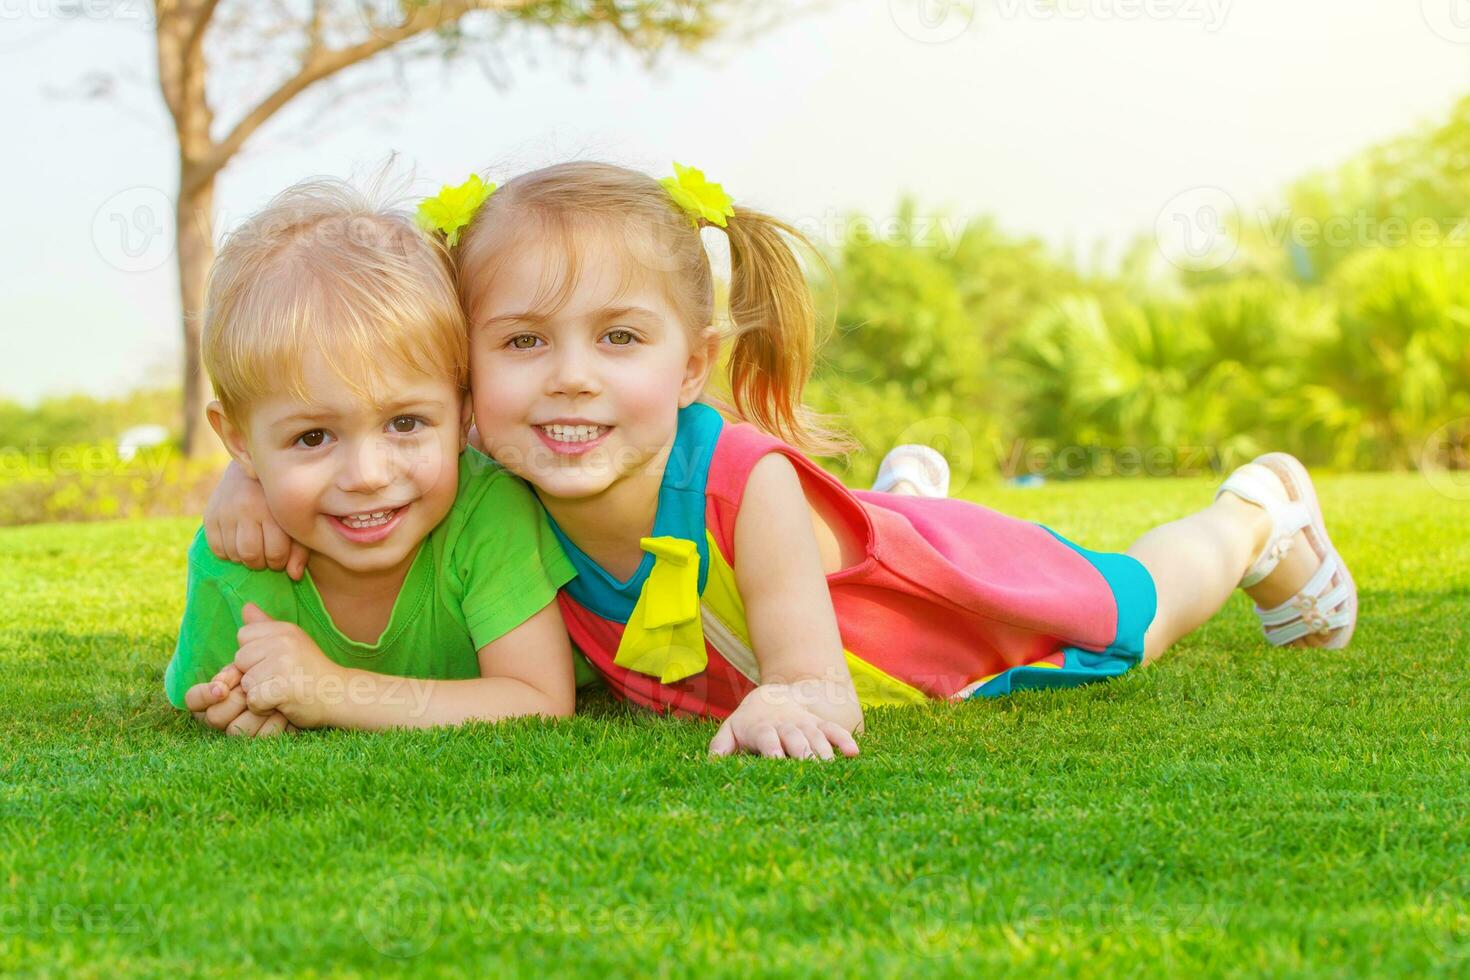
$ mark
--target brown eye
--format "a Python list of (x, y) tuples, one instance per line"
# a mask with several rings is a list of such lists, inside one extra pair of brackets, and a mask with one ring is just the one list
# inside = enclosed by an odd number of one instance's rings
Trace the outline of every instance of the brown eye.
[(616, 329), (609, 332), (606, 336), (610, 343), (619, 346), (625, 346), (631, 344), (635, 338), (631, 331), (624, 329)]
[(533, 335), (517, 335), (511, 339), (510, 344), (513, 348), (525, 350), (534, 348), (540, 340)]
[(316, 448), (322, 445), (325, 441), (326, 435), (323, 430), (311, 430), (301, 435), (298, 439), (298, 443), (307, 448)]
[(393, 419), (390, 425), (394, 432), (400, 434), (411, 434), (418, 430), (421, 421), (418, 418), (410, 416), (400, 416)]

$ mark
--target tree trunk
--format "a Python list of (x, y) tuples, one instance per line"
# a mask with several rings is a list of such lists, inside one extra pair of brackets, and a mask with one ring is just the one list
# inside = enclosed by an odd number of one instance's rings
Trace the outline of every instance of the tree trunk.
[(186, 456), (195, 457), (208, 447), (209, 429), (206, 423), (205, 408), (211, 398), (209, 382), (203, 369), (200, 340), (202, 331), (206, 279), (214, 254), (212, 208), (214, 193), (214, 178), (205, 179), (191, 192), (185, 191), (192, 185), (190, 167), (185, 162), (181, 167), (180, 188), (176, 218), (176, 241), (183, 333), (183, 401), (184, 419), (182, 448)]

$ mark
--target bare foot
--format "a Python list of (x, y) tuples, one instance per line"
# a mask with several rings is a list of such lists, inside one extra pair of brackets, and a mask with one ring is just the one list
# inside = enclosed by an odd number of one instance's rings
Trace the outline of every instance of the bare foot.
[[(1304, 587), (1322, 563), (1309, 542), (1304, 531), (1298, 531), (1293, 537), (1290, 549), (1266, 578), (1243, 591), (1262, 609), (1272, 609), (1288, 601)], [(1264, 509), (1227, 491), (1230, 499), (1260, 515), (1257, 527), (1264, 526), (1264, 531), (1259, 533), (1252, 554), (1259, 555), (1269, 538), (1271, 525)], [(1332, 634), (1311, 633), (1284, 645), (1302, 647), (1322, 647)], [(1269, 468), (1258, 464), (1246, 464), (1260, 470), (1274, 481), (1280, 480)]]
[[(1298, 531), (1294, 537), (1291, 549), (1265, 579), (1245, 591), (1261, 609), (1272, 609), (1288, 601), (1303, 588), (1322, 563), (1307, 540), (1303, 532)], [(1310, 633), (1284, 645), (1303, 647), (1322, 647), (1332, 634)]]

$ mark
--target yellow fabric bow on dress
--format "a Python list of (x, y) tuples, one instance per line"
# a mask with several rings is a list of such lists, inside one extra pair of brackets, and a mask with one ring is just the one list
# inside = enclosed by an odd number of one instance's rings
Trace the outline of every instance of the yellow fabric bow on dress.
[(695, 541), (666, 536), (640, 539), (640, 546), (655, 557), (654, 564), (627, 623), (614, 660), (617, 666), (659, 678), (662, 684), (671, 684), (703, 671), (707, 665), (699, 590), (699, 555)]

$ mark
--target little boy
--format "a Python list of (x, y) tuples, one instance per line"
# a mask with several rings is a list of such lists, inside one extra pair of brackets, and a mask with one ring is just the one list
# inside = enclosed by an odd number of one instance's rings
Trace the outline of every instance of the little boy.
[(528, 714), (570, 715), (574, 701), (572, 652), (554, 597), (574, 573), (529, 488), (465, 444), (469, 423), (467, 331), (443, 247), (424, 236), (407, 216), (374, 207), (339, 181), (314, 181), (292, 187), (226, 239), (210, 272), (202, 353), (217, 396), (207, 415), (243, 477), (257, 482), (276, 524), (311, 553), (300, 582), (281, 571), (255, 571), (214, 557), (201, 530), (190, 548), (186, 611), (164, 684), (170, 701), (215, 728), (242, 735), (269, 735), (293, 727), (417, 727)]

